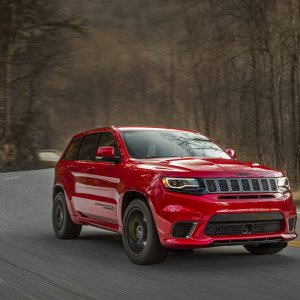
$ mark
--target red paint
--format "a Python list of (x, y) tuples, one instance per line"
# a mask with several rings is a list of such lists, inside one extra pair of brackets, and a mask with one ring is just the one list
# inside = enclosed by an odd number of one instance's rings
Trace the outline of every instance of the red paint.
[[(235, 236), (209, 237), (205, 236), (204, 231), (206, 224), (211, 217), (218, 213), (280, 212), (284, 215), (285, 225), (281, 233), (271, 234), (251, 234), (246, 238), (264, 238), (277, 237), (287, 241), (296, 238), (297, 234), (288, 232), (287, 224), (288, 218), (297, 216), (296, 208), (293, 202), (291, 193), (282, 194), (278, 192), (270, 193), (274, 198), (259, 199), (250, 197), (259, 193), (247, 193), (249, 199), (219, 199), (220, 194), (207, 194), (200, 196), (191, 195), (168, 191), (162, 183), (162, 177), (213, 178), (234, 178), (239, 173), (248, 173), (248, 178), (272, 178), (284, 176), (283, 172), (249, 162), (242, 162), (235, 159), (199, 158), (172, 158), (134, 159), (130, 157), (120, 134), (121, 129), (135, 130), (146, 129), (137, 127), (120, 128), (108, 127), (77, 134), (75, 138), (81, 137), (91, 133), (104, 132), (112, 132), (116, 139), (120, 152), (120, 162), (88, 161), (69, 161), (62, 159), (56, 164), (56, 173), (54, 186), (63, 186), (71, 216), (74, 222), (81, 224), (86, 224), (122, 233), (123, 201), (127, 193), (135, 191), (144, 196), (149, 203), (157, 228), (161, 243), (168, 248), (189, 248), (206, 247), (215, 241), (245, 239), (244, 235)], [(172, 226), (178, 221), (192, 221), (197, 223), (196, 229), (190, 238), (172, 238), (171, 233)], [(102, 147), (97, 150), (97, 156), (113, 156), (113, 147)], [(239, 195), (233, 192), (225, 195)], [(231, 156), (235, 156), (234, 152), (230, 152)]]
[(114, 148), (112, 147), (101, 147), (97, 149), (96, 153), (96, 157), (102, 157), (113, 158), (114, 156)]

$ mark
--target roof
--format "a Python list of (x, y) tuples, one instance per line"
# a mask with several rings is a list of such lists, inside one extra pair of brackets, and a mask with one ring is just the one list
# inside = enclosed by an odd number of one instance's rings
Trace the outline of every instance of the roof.
[(176, 130), (192, 132), (198, 132), (195, 130), (185, 129), (179, 128), (175, 128), (160, 126), (150, 127), (152, 126), (136, 126), (132, 127), (128, 126), (123, 126), (121, 127), (116, 127), (119, 131), (134, 130)]
[(89, 134), (98, 132), (104, 130), (113, 130), (124, 131), (131, 130), (129, 131), (148, 130), (174, 130), (191, 132), (198, 133), (198, 131), (194, 130), (178, 128), (165, 127), (161, 126), (157, 126), (153, 127), (149, 126), (122, 126), (118, 127), (112, 126), (107, 126), (109, 127), (105, 127), (97, 128), (79, 133), (73, 136), (73, 138), (77, 138), (81, 136)]

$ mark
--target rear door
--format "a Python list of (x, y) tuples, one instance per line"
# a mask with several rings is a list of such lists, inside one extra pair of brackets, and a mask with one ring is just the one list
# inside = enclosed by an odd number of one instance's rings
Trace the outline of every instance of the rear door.
[(77, 160), (74, 169), (73, 173), (75, 185), (74, 190), (74, 194), (72, 199), (75, 209), (85, 216), (89, 216), (88, 209), (89, 205), (89, 201), (93, 201), (93, 190), (95, 189), (92, 171), (94, 167), (96, 150), (100, 135), (99, 133), (93, 133), (85, 136), (81, 144), (78, 154)]

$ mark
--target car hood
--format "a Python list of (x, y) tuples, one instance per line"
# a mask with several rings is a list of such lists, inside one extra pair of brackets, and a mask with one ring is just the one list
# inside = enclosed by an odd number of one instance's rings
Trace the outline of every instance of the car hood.
[(252, 162), (244, 162), (231, 159), (209, 158), (196, 158), (192, 157), (190, 158), (160, 158), (135, 160), (137, 167), (150, 170), (164, 172), (169, 175), (180, 176), (180, 172), (182, 176), (211, 177), (278, 177), (283, 176), (283, 172)]

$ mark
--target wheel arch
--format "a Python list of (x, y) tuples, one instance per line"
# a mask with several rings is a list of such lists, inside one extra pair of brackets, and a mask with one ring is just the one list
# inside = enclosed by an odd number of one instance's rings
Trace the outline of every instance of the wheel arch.
[(53, 202), (54, 200), (56, 195), (60, 192), (62, 192), (66, 197), (65, 192), (62, 186), (57, 184), (58, 185), (53, 186), (53, 190), (52, 194)]
[(148, 205), (152, 215), (160, 236), (160, 232), (159, 228), (161, 227), (161, 213), (160, 209), (158, 205), (155, 201), (155, 199), (151, 199), (151, 197), (144, 192), (139, 190), (132, 189), (125, 192), (122, 197), (120, 203), (118, 218), (120, 225), (122, 229), (124, 214), (126, 209), (131, 202), (136, 199), (141, 199)]
[[(130, 190), (125, 192), (122, 198), (121, 209), (121, 219), (123, 223), (123, 219), (126, 209), (131, 202), (136, 199), (143, 199), (150, 207), (149, 201), (145, 194), (139, 191), (134, 190)], [(152, 211), (151, 207), (150, 208)]]
[(53, 187), (53, 193), (52, 191), (53, 199), (53, 203), (55, 198), (55, 197), (59, 192), (63, 193), (63, 194), (65, 198), (66, 202), (70, 215), (70, 216), (72, 220), (75, 224), (81, 224), (81, 222), (77, 220), (78, 214), (73, 207), (72, 203), (65, 190), (63, 186), (64, 185), (59, 184), (55, 184)]

